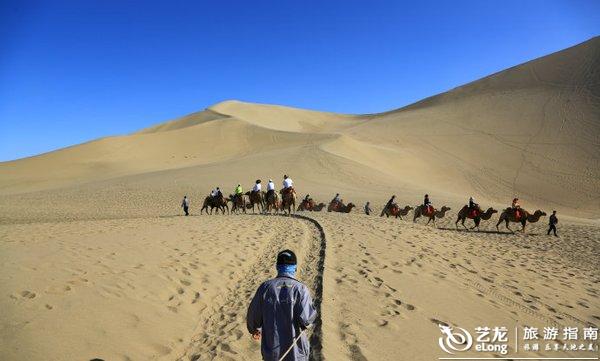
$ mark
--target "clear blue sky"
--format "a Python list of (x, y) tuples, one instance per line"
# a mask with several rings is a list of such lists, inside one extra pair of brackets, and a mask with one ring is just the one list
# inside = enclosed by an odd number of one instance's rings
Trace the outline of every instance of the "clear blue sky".
[(204, 108), (222, 100), (235, 99), (346, 113), (371, 113), (397, 108), (514, 65), (576, 44), (600, 34), (600, 1), (442, 1), (438, 2), (366, 1), (249, 0), (239, 1), (59, 1), (0, 0), (0, 161), (28, 156), (108, 135), (124, 134)]

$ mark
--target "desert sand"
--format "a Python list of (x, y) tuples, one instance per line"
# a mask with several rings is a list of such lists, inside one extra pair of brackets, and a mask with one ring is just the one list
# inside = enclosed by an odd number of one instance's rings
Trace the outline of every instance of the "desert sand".
[[(259, 345), (248, 337), (243, 318), (251, 296), (261, 282), (274, 275), (275, 253), (289, 246), (299, 254), (299, 278), (311, 288), (321, 314), (311, 337), (315, 359), (350, 360), (430, 360), (445, 356), (438, 344), (439, 324), (472, 328), (478, 326), (550, 326), (597, 327), (600, 322), (600, 37), (580, 45), (528, 62), (395, 111), (366, 115), (345, 115), (226, 100), (196, 113), (125, 135), (105, 138), (29, 158), (0, 163), (0, 354), (1, 360), (149, 360), (239, 360), (260, 358)], [(260, 215), (198, 215), (204, 196), (217, 185), (230, 194), (238, 182), (248, 189), (255, 179), (280, 181), (284, 173), (293, 177), (299, 197), (308, 194), (326, 204), (336, 193), (359, 206), (350, 213), (302, 212), (307, 218)], [(497, 213), (476, 232), (455, 228), (456, 214), (472, 195), (483, 206), (502, 210), (517, 196), (526, 210), (558, 211), (560, 237), (546, 236), (547, 216), (528, 226), (525, 233), (496, 232)], [(392, 193), (401, 205), (418, 205), (428, 192), (437, 208), (447, 204), (451, 209), (435, 226), (420, 220), (379, 217), (380, 210)], [(182, 217), (179, 205), (185, 193), (192, 199), (191, 217)], [(519, 357), (547, 357), (547, 353), (518, 351)], [(361, 211), (365, 201), (371, 201), (375, 214), (368, 216)], [(560, 356), (594, 356), (598, 353), (565, 353)], [(470, 351), (460, 356), (482, 356)]]

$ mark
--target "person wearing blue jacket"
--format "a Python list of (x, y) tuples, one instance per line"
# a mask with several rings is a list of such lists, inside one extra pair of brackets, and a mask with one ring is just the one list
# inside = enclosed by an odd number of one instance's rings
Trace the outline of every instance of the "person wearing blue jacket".
[(261, 339), (261, 350), (263, 361), (279, 361), (290, 348), (292, 348), (282, 360), (289, 361), (305, 361), (309, 359), (310, 348), (307, 336), (303, 331), (315, 322), (317, 315), (311, 296), (307, 287), (295, 278), (297, 263), (296, 256), (292, 250), (284, 250), (277, 255), (277, 277), (261, 284), (258, 289), (249, 306), (247, 316), (247, 328), (255, 340)]

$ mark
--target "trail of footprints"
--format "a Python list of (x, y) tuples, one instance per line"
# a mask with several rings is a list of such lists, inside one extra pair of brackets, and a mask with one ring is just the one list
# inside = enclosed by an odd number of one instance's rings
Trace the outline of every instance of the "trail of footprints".
[[(245, 324), (245, 312), (248, 305), (248, 300), (252, 298), (256, 289), (260, 283), (272, 276), (273, 261), (281, 247), (283, 239), (294, 240), (296, 249), (306, 247), (310, 250), (305, 258), (299, 260), (300, 266), (300, 275), (307, 286), (314, 289), (314, 282), (316, 278), (318, 254), (320, 248), (318, 235), (306, 225), (304, 221), (290, 220), (293, 225), (282, 222), (275, 226), (271, 226), (267, 239), (262, 238), (255, 246), (261, 247), (258, 259), (254, 262), (240, 269), (241, 263), (226, 269), (238, 270), (229, 272), (230, 280), (241, 280), (230, 284), (220, 297), (211, 301), (210, 310), (204, 314), (199, 323), (198, 330), (183, 354), (179, 359), (196, 361), (202, 359), (237, 360), (241, 358), (240, 339), (244, 336)], [(258, 343), (252, 343), (253, 352), (260, 353)]]

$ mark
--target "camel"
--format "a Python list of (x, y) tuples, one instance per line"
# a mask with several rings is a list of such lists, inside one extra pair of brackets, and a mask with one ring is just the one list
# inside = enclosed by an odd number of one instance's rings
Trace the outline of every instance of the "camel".
[(293, 211), (295, 214), (296, 206), (295, 208), (296, 202), (296, 194), (294, 190), (292, 188), (289, 192), (284, 189), (283, 188), (280, 192), (282, 195), (281, 209), (285, 214), (286, 208), (287, 210), (287, 214), (290, 215)]
[(267, 195), (267, 193), (263, 194), (263, 198), (265, 199), (265, 206), (263, 210), (264, 213), (271, 213), (271, 211), (275, 211), (275, 213), (278, 213), (281, 205), (279, 199), (277, 192), (273, 192)]
[(299, 206), (298, 207), (297, 211), (315, 211), (317, 212), (322, 210), (325, 206), (325, 204), (323, 203), (316, 204), (311, 198), (309, 201), (303, 200)]
[(464, 225), (466, 218), (473, 219), (475, 225), (469, 229), (477, 228), (479, 231), (479, 225), (481, 220), (489, 220), (493, 214), (499, 212), (491, 207), (486, 210), (486, 212), (483, 212), (479, 209), (472, 211), (469, 210), (469, 206), (465, 205), (458, 213), (456, 222), (455, 223), (456, 228), (458, 229), (458, 223), (460, 220), (462, 225), (465, 229), (470, 230)]
[(201, 214), (205, 209), (207, 214), (209, 214), (208, 207), (210, 207), (210, 214), (212, 214), (214, 208), (217, 208), (217, 213), (215, 214), (218, 214), (219, 209), (222, 210), (223, 214), (225, 214), (225, 209), (229, 214), (229, 208), (227, 204), (228, 200), (221, 196), (218, 198), (214, 198), (210, 196), (206, 196), (203, 203), (200, 214)]
[(243, 213), (246, 213), (246, 202), (243, 194), (241, 194), (238, 198), (234, 195), (230, 194), (229, 197), (229, 201), (233, 202), (232, 203), (231, 213), (235, 213), (238, 214), (240, 209), (241, 209)]
[(386, 215), (386, 217), (393, 216), (402, 219), (402, 217), (407, 215), (409, 211), (413, 209), (413, 207), (407, 205), (402, 209), (395, 203), (393, 203), (390, 207), (383, 210), (381, 216)]
[(427, 226), (433, 219), (433, 224), (435, 227), (435, 218), (443, 218), (448, 210), (451, 210), (451, 207), (443, 206), (440, 211), (439, 211), (434, 208), (429, 212), (424, 205), (420, 205), (414, 208), (414, 215), (413, 222), (416, 222), (416, 219), (422, 216), (430, 218), (426, 224)]
[(532, 214), (523, 209), (519, 209), (520, 215), (518, 219), (515, 216), (515, 210), (511, 208), (506, 208), (501, 214), (498, 222), (496, 227), (499, 231), (498, 226), (504, 221), (507, 229), (514, 233), (514, 232), (509, 226), (509, 222), (521, 223), (522, 227), (521, 232), (525, 232), (526, 223), (528, 222), (533, 223), (537, 222), (542, 216), (546, 216), (546, 213), (540, 210), (537, 210)]
[(317, 212), (319, 212), (326, 206), (325, 203), (322, 202), (316, 205), (312, 208), (312, 211)]
[(246, 206), (247, 210), (248, 209), (252, 208), (252, 212), (255, 213), (255, 205), (257, 205), (258, 211), (261, 212), (264, 208), (264, 200), (262, 192), (255, 192), (249, 191), (244, 194), (249, 197), (249, 202)]
[(328, 207), (327, 211), (330, 212), (350, 213), (351, 211), (355, 206), (353, 203), (349, 203), (348, 205), (344, 205), (342, 200), (338, 202), (331, 202)]

